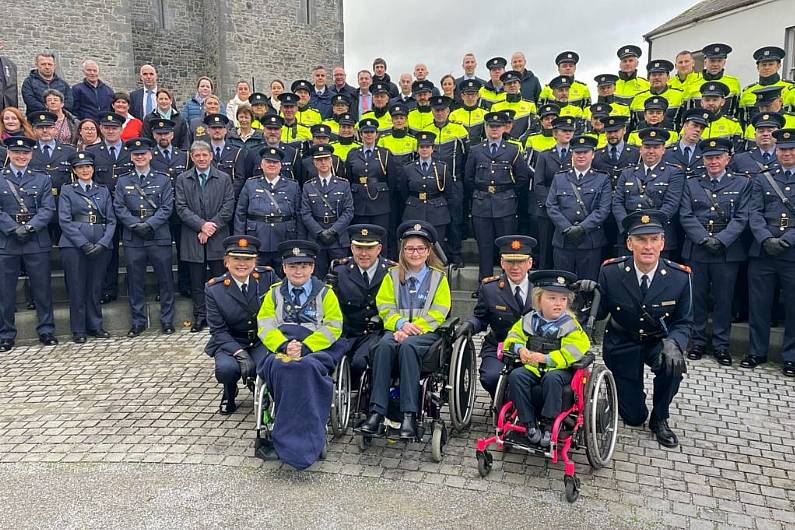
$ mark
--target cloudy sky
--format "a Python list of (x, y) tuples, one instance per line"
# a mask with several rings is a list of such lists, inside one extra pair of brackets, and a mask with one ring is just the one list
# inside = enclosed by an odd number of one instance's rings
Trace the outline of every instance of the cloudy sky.
[(528, 58), (528, 66), (544, 83), (557, 74), (554, 59), (559, 52), (571, 49), (581, 54), (576, 77), (591, 85), (596, 74), (618, 71), (618, 60), (614, 52), (623, 44), (637, 44), (645, 51), (640, 63), (645, 66), (647, 46), (641, 36), (695, 4), (698, 0), (671, 0), (655, 3), (652, 11), (643, 11), (640, 7), (650, 5), (617, 0), (586, 1), (582, 0), (552, 1), (524, 0), (499, 0), (488, 2), (469, 0), (344, 0), (345, 46), (345, 63), (349, 83), (356, 86), (355, 71), (365, 68), (370, 69), (374, 58), (380, 56), (386, 59), (389, 72), (396, 82), (401, 72), (412, 72), (416, 61), (428, 64), (431, 78), (436, 85), (445, 72), (460, 76), (463, 53), (470, 51), (478, 57), (478, 76), (488, 79), (485, 63), (490, 57), (502, 56), (509, 60), (513, 51), (523, 51)]

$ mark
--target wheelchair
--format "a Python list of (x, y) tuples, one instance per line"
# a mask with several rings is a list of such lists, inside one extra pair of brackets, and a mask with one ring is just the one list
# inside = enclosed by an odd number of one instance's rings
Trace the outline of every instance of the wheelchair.
[[(421, 368), (419, 387), (420, 406), (417, 415), (416, 443), (423, 441), (429, 432), (433, 459), (437, 462), (442, 462), (444, 448), (451, 433), (442, 415), (443, 406), (448, 406), (452, 431), (458, 433), (465, 431), (470, 425), (476, 393), (476, 351), (471, 337), (465, 335), (455, 338), (455, 330), (461, 318), (455, 317), (447, 320), (435, 330), (441, 336), (430, 348)], [(353, 410), (358, 420), (353, 432), (358, 435), (360, 449), (365, 450), (371, 445), (374, 437), (399, 440), (399, 430), (401, 419), (399, 395), (394, 394), (398, 387), (397, 377), (393, 377), (390, 389), (390, 400), (388, 410), (379, 433), (375, 435), (361, 432), (358, 428), (368, 416), (372, 381), (369, 367), (361, 376)]]
[[(498, 357), (505, 363), (498, 382), (493, 405), (495, 413), (495, 435), (478, 439), (476, 453), (479, 474), (483, 477), (489, 474), (493, 465), (493, 456), (489, 451), (490, 446), (495, 445), (500, 449), (517, 449), (551, 459), (553, 464), (562, 459), (565, 467), (564, 485), (567, 502), (574, 502), (579, 498), (580, 482), (575, 472), (575, 465), (570, 452), (584, 445), (588, 461), (593, 469), (600, 469), (609, 464), (616, 446), (618, 423), (618, 399), (615, 381), (609, 369), (602, 365), (594, 365), (595, 356), (591, 351), (568, 369), (573, 373), (571, 383), (564, 388), (563, 410), (553, 422), (551, 442), (548, 447), (530, 446), (526, 439), (526, 428), (519, 422), (518, 413), (508, 397), (508, 376), (513, 368), (522, 366), (516, 355), (503, 350), (501, 343), (498, 347)], [(599, 292), (595, 290), (584, 330), (592, 338), (600, 297)], [(543, 400), (541, 385), (533, 387), (531, 398), (535, 407), (539, 410)]]

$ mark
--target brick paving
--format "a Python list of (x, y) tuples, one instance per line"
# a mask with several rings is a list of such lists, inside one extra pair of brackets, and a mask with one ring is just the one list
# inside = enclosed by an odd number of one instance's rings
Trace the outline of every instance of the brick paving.
[[(148, 333), (136, 339), (91, 340), (85, 345), (63, 343), (55, 348), (21, 347), (0, 356), (0, 463), (130, 463), (215, 465), (255, 470), (289, 472), (282, 465), (253, 458), (254, 420), (252, 399), (242, 388), (239, 412), (226, 418), (216, 414), (220, 389), (213, 377), (213, 362), (201, 351), (208, 335), (181, 332), (169, 337)], [(736, 367), (723, 368), (708, 358), (691, 364), (672, 412), (671, 426), (679, 434), (681, 445), (677, 450), (662, 449), (647, 430), (622, 426), (612, 465), (592, 474), (582, 450), (575, 457), (584, 489), (579, 503), (590, 509), (642, 525), (683, 528), (795, 528), (795, 382), (783, 379), (777, 366), (764, 365), (751, 374)], [(562, 465), (553, 465), (540, 458), (494, 451), (494, 469), (485, 480), (478, 475), (475, 457), (475, 441), (490, 430), (487, 395), (479, 393), (471, 431), (450, 438), (442, 464), (432, 462), (429, 444), (391, 444), (379, 439), (363, 453), (351, 434), (330, 442), (327, 459), (312, 466), (307, 472), (374, 478), (414, 484), (445, 485), (454, 488), (536, 498), (563, 505)]]

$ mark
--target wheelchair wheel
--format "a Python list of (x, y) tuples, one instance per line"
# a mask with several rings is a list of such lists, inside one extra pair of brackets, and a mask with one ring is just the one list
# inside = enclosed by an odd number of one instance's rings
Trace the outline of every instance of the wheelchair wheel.
[(476, 372), (476, 360), (474, 344), (470, 337), (462, 336), (453, 343), (448, 382), (450, 401), (449, 406), (453, 429), (459, 433), (468, 428), (470, 424), (476, 396), (476, 388), (474, 376)]
[(564, 477), (565, 493), (566, 499), (569, 503), (573, 503), (579, 498), (580, 490), (580, 484), (579, 479), (575, 475), (569, 476), (568, 475)]
[(493, 457), (491, 453), (487, 451), (477, 452), (478, 471), (481, 477), (486, 477), (490, 472), (493, 466)]
[(508, 378), (507, 374), (501, 374), (498, 381), (495, 391), (494, 398), (492, 402), (492, 413), (493, 427), (497, 428), (500, 411), (509, 398), (507, 397), (508, 387)]
[(601, 365), (591, 367), (592, 368), (585, 395), (584, 424), (586, 452), (589, 463), (593, 469), (600, 469), (608, 464), (612, 457), (617, 439), (618, 417), (618, 401), (615, 381), (610, 370)]
[(351, 413), (351, 382), (350, 361), (347, 356), (343, 356), (335, 370), (333, 377), (334, 383), (334, 390), (330, 418), (332, 431), (335, 438), (342, 436), (347, 432), (349, 426)]
[(443, 458), (443, 449), (447, 441), (447, 429), (444, 422), (435, 422), (433, 426), (432, 437), (431, 441), (432, 457), (435, 462), (440, 463)]

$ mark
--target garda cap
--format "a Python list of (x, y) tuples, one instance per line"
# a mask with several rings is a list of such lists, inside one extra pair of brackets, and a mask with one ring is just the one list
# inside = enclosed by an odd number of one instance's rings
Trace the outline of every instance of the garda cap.
[(124, 147), (128, 149), (131, 154), (137, 154), (141, 153), (150, 152), (155, 146), (154, 141), (147, 138), (139, 137), (128, 140), (124, 143)]
[(703, 83), (700, 87), (700, 91), (702, 96), (714, 96), (725, 97), (729, 95), (730, 91), (729, 87), (725, 84), (721, 82), (717, 81), (710, 81)]
[(266, 160), (280, 162), (284, 159), (285, 155), (284, 151), (278, 147), (274, 147), (269, 146), (259, 149), (259, 155), (262, 160)]
[(623, 59), (627, 57), (633, 57), (640, 58), (642, 55), (642, 51), (640, 47), (633, 45), (625, 45), (617, 50), (617, 55), (619, 59)]
[(482, 87), (482, 83), (477, 79), (468, 79), (462, 81), (459, 85), (460, 92), (465, 93), (475, 93), (479, 92), (480, 88)]
[(434, 144), (436, 137), (435, 133), (428, 131), (420, 131), (416, 136), (418, 146), (431, 146)]
[(28, 152), (32, 152), (34, 146), (36, 141), (30, 138), (22, 136), (12, 136), (5, 139), (4, 144), (9, 151)]
[(756, 105), (769, 105), (777, 99), (781, 97), (783, 86), (766, 86), (752, 91), (752, 93), (756, 95)]
[(570, 143), (570, 147), (573, 152), (584, 151), (592, 151), (596, 149), (598, 141), (594, 136), (586, 135), (580, 135), (574, 137)]
[(269, 98), (263, 93), (258, 92), (254, 92), (250, 94), (248, 101), (251, 106), (260, 104), (265, 105), (269, 105)]
[(728, 138), (720, 137), (701, 140), (698, 144), (698, 146), (701, 151), (703, 156), (710, 156), (719, 155), (725, 153), (731, 154), (733, 146), (732, 141)]
[(751, 122), (754, 128), (772, 128), (779, 129), (785, 126), (785, 119), (784, 115), (778, 112), (760, 112), (753, 115)]
[(93, 154), (89, 152), (84, 151), (80, 151), (75, 153), (69, 158), (69, 162), (72, 168), (85, 165), (89, 165), (93, 166), (95, 158)]
[(577, 128), (574, 119), (569, 116), (558, 116), (552, 121), (552, 125), (553, 129), (558, 129), (562, 130), (573, 131)]
[(398, 235), (401, 240), (410, 237), (419, 237), (425, 239), (432, 245), (436, 243), (437, 239), (437, 232), (433, 225), (423, 220), (407, 220), (400, 225), (398, 229)]
[(282, 117), (275, 113), (271, 112), (267, 113), (259, 119), (260, 122), (263, 127), (271, 129), (279, 129), (284, 126), (284, 121)]
[(309, 262), (314, 263), (320, 247), (315, 243), (307, 240), (287, 240), (279, 244), (277, 248), (278, 253), (282, 256), (282, 262), (286, 264), (288, 263)]
[(686, 111), (683, 117), (683, 123), (690, 121), (707, 127), (712, 120), (713, 115), (709, 110), (701, 108), (694, 108)]
[(668, 140), (670, 135), (669, 131), (663, 128), (655, 127), (648, 127), (639, 131), (638, 134), (643, 145), (664, 145)]
[(647, 64), (647, 71), (649, 74), (654, 73), (664, 73), (669, 74), (674, 68), (674, 64), (670, 61), (663, 59), (659, 59), (651, 61)]
[(644, 102), (644, 110), (659, 110), (666, 111), (668, 108), (668, 101), (665, 97), (659, 96), (653, 96), (648, 98)]
[(258, 254), (258, 248), (260, 247), (261, 243), (259, 239), (253, 236), (243, 235), (238, 235), (234, 236), (230, 236), (224, 239), (223, 243), (225, 250), (225, 255), (236, 257), (249, 258), (256, 258)]
[(610, 132), (617, 131), (623, 128), (627, 125), (629, 118), (625, 116), (609, 116), (605, 118), (600, 120), (603, 123), (605, 132)]
[(120, 127), (124, 125), (126, 118), (114, 112), (110, 112), (102, 115), (99, 120), (100, 125)]
[(172, 120), (164, 118), (154, 118), (149, 121), (151, 129), (153, 133), (166, 133), (174, 131), (176, 124)]
[(311, 93), (312, 84), (308, 81), (304, 80), (295, 80), (291, 85), (291, 92), (295, 93), (299, 90), (303, 90), (309, 93)]
[(555, 59), (555, 64), (558, 65), (565, 62), (577, 64), (580, 58), (576, 52), (572, 51), (565, 51), (558, 54)]
[(790, 149), (791, 148), (795, 148), (795, 128), (787, 128), (785, 129), (780, 129), (772, 133), (775, 139), (777, 140), (776, 145), (777, 147)]
[(314, 159), (324, 158), (331, 157), (334, 151), (334, 146), (327, 144), (319, 144), (313, 145), (310, 149), (310, 156)]
[(549, 83), (550, 88), (554, 89), (563, 88), (571, 88), (574, 80), (572, 76), (565, 75), (561, 75), (552, 79)]
[(314, 124), (310, 129), (311, 133), (313, 137), (321, 137), (330, 138), (332, 133), (331, 129), (328, 125), (324, 124)]
[(212, 113), (214, 114), (209, 114), (204, 117), (203, 122), (210, 128), (226, 128), (229, 122), (229, 118), (223, 114), (217, 113)]
[(622, 226), (628, 235), (635, 235), (665, 233), (664, 226), (667, 220), (665, 214), (658, 210), (647, 209), (649, 210), (637, 210), (627, 215), (622, 222)]
[(54, 126), (57, 121), (57, 117), (54, 113), (47, 111), (38, 111), (28, 115), (28, 119), (33, 127), (45, 127)]
[(594, 79), (598, 86), (608, 86), (615, 85), (620, 77), (614, 74), (599, 74)]
[(531, 251), (537, 244), (537, 240), (529, 236), (516, 235), (510, 235), (502, 236), (496, 239), (495, 243), (499, 250), (501, 258), (510, 261), (523, 261), (528, 259), (531, 255)]
[(376, 246), (382, 243), (386, 234), (386, 230), (380, 226), (372, 224), (357, 224), (346, 227), (352, 245), (368, 247)]
[(502, 57), (496, 57), (489, 59), (486, 63), (487, 70), (491, 70), (497, 68), (505, 68), (507, 64), (507, 60)]
[(753, 56), (754, 60), (758, 63), (768, 60), (782, 61), (785, 56), (785, 50), (779, 47), (773, 46), (767, 46), (758, 49), (754, 52)]
[(732, 50), (732, 47), (726, 44), (720, 43), (716, 43), (705, 46), (702, 51), (705, 58), (721, 59), (725, 59)]
[(536, 270), (529, 273), (528, 278), (533, 288), (538, 287), (546, 291), (550, 291), (564, 293), (570, 293), (573, 289), (572, 284), (577, 281), (577, 277), (573, 272), (558, 270)]

